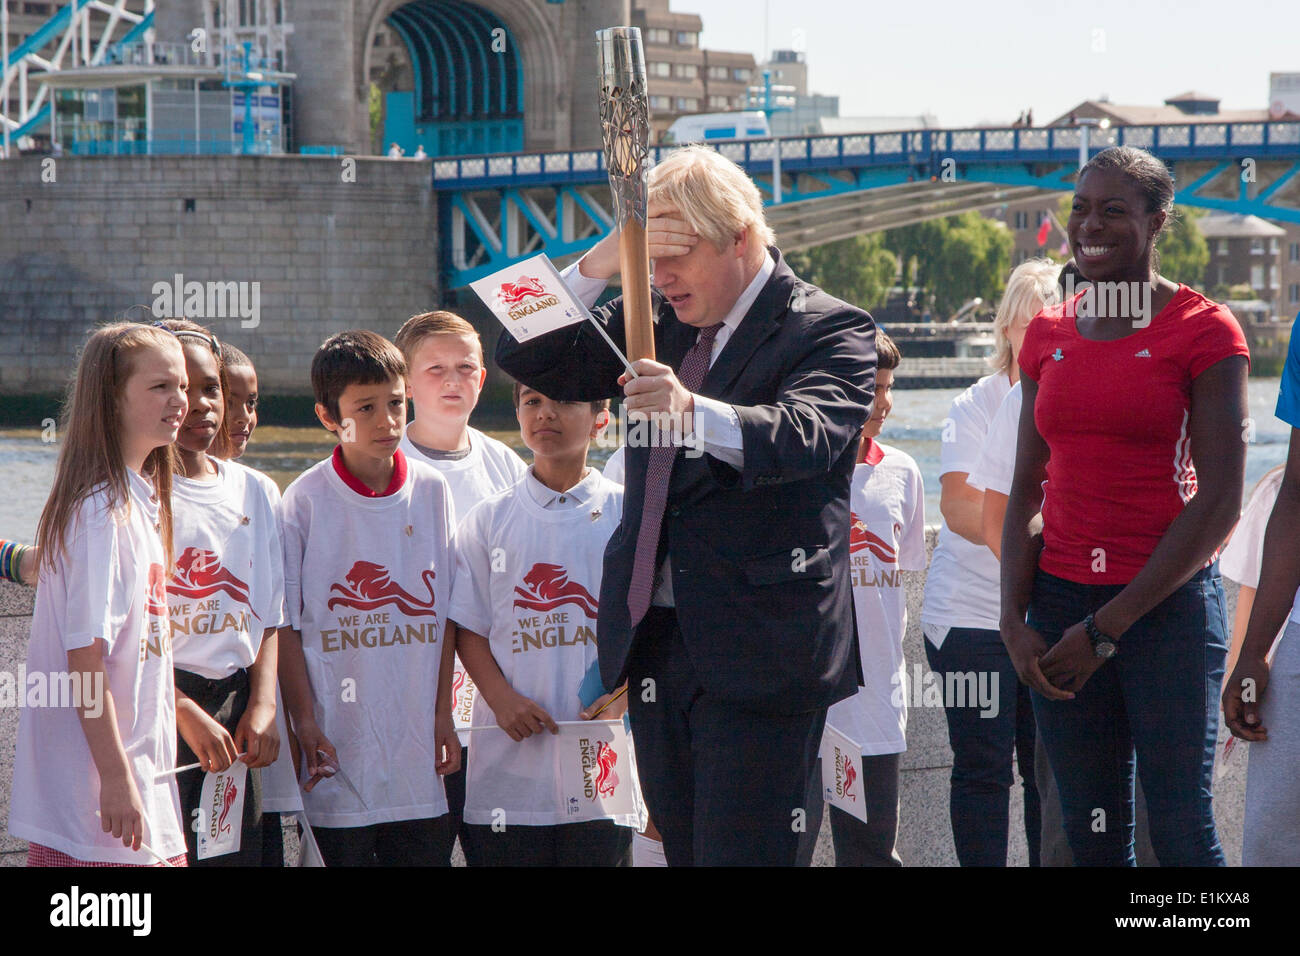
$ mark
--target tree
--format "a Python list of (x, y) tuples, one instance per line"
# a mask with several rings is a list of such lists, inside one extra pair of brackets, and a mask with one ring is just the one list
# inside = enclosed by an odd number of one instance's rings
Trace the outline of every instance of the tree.
[(884, 303), (897, 271), (896, 256), (885, 247), (882, 237), (876, 234), (854, 236), (788, 255), (787, 260), (793, 270), (808, 281), (834, 296), (868, 311), (877, 308)]
[(1157, 243), (1160, 260), (1159, 270), (1162, 275), (1172, 281), (1199, 288), (1204, 279), (1209, 259), (1208, 245), (1196, 222), (1205, 211), (1189, 207), (1175, 206), (1174, 213)]
[(901, 265), (902, 284), (905, 289), (914, 286), (925, 288), (929, 264), (935, 260), (940, 253), (946, 228), (946, 220), (934, 219), (888, 230), (884, 234), (884, 245), (898, 255)]
[(936, 313), (942, 316), (950, 315), (970, 299), (978, 297), (990, 302), (996, 299), (1004, 288), (1014, 241), (1004, 225), (971, 211), (944, 219), (928, 221), (887, 231), (885, 235), (885, 245), (898, 254), (903, 264), (904, 283), (909, 285), (913, 261), (915, 265), (914, 283), (933, 299)]

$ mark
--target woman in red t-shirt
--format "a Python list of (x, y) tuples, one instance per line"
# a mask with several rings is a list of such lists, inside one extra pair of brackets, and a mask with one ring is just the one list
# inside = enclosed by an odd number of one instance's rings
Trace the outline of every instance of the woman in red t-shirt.
[[(1154, 247), (1172, 211), (1173, 182), (1162, 162), (1143, 151), (1122, 146), (1101, 151), (1080, 172), (1067, 229), (1074, 260), (1090, 288), (1034, 318), (1020, 353), (1023, 397), (1015, 475), (1004, 524), (1001, 633), (1018, 675), (1032, 689), (1035, 714), (1059, 788), (1067, 834), (1077, 865), (1132, 865), (1134, 755), (1148, 802), (1152, 843), (1162, 865), (1224, 865), (1210, 802), (1218, 717), (1217, 700), (1226, 650), (1226, 620), (1216, 552), (1239, 516), (1244, 472), (1248, 350), (1241, 329), (1227, 309), (1159, 275)], [(1042, 503), (1042, 536), (1030, 526)]]

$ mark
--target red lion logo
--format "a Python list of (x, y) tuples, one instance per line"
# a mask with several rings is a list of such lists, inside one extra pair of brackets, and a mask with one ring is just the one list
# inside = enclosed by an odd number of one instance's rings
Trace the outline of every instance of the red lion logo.
[(149, 566), (146, 600), (146, 610), (148, 614), (168, 618), (166, 580), (163, 567), (156, 563)]
[(223, 797), (223, 804), (221, 813), (218, 820), (218, 832), (225, 833), (230, 831), (231, 825), (226, 823), (226, 819), (236, 799), (238, 793), (238, 789), (232, 779), (228, 779), (227, 785)]
[(505, 305), (512, 306), (517, 305), (527, 298), (539, 298), (548, 294), (539, 280), (533, 277), (522, 276), (514, 283), (506, 282), (501, 285), (498, 296)]
[(617, 761), (617, 752), (607, 743), (600, 741), (597, 745), (596, 759), (598, 770), (595, 782), (595, 793), (604, 796), (612, 796), (619, 783), (619, 778), (614, 771), (614, 767)]
[(522, 607), (540, 611), (548, 611), (567, 603), (574, 603), (580, 606), (588, 618), (596, 618), (598, 611), (598, 601), (578, 582), (569, 580), (567, 571), (562, 566), (546, 563), (537, 563), (523, 578), (526, 588), (515, 586), (515, 608)]
[(359, 559), (345, 577), (348, 586), (337, 583), (331, 585), (330, 592), (337, 592), (340, 596), (330, 598), (327, 605), (330, 610), (340, 606), (363, 611), (370, 611), (386, 605), (394, 605), (406, 616), (431, 616), (435, 618), (433, 581), (436, 576), (434, 570), (426, 569), (421, 574), (421, 580), (429, 592), (428, 601), (422, 601), (409, 593), (393, 580), (385, 567)]
[[(198, 599), (220, 592), (251, 608), (248, 586), (222, 566), (218, 555), (214, 552), (190, 546), (177, 558), (176, 569), (168, 588), (169, 592), (187, 597)], [(253, 617), (261, 620), (254, 612)]]
[(850, 539), (850, 554), (856, 553), (864, 548), (882, 562), (892, 564), (896, 563), (897, 559), (894, 548), (885, 541), (869, 531), (866, 525), (856, 514), (851, 512)]
[(850, 757), (845, 756), (843, 766), (844, 779), (842, 790), (844, 796), (856, 802), (857, 796), (851, 792), (854, 783), (858, 774)]

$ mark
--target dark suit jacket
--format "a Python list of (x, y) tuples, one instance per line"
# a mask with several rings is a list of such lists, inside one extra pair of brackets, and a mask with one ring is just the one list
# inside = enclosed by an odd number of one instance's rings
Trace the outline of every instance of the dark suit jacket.
[[(743, 472), (706, 453), (693, 458), (679, 452), (670, 481), (658, 559), (671, 555), (672, 587), (681, 633), (699, 679), (707, 692), (756, 711), (791, 714), (814, 710), (855, 693), (859, 671), (848, 557), (850, 484), (860, 433), (875, 391), (875, 327), (871, 316), (798, 279), (773, 247), (776, 269), (710, 369), (699, 393), (735, 406), (743, 435)], [(594, 400), (621, 396), (622, 364), (588, 321), (520, 343), (504, 331), (497, 345), (496, 360), (509, 375), (556, 400)], [(645, 490), (648, 447), (627, 447), (623, 520), (606, 547), (598, 622), (599, 661), (606, 689), (622, 683), (634, 640), (627, 600)], [(668, 303), (656, 294), (656, 359), (677, 370), (699, 331), (677, 319)], [(625, 343), (621, 299), (595, 312), (621, 349)]]

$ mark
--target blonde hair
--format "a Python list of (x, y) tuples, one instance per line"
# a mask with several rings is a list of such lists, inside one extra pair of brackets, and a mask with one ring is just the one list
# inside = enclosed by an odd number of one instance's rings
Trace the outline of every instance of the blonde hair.
[(999, 373), (1009, 373), (1013, 362), (1012, 348), (1006, 331), (1014, 322), (1031, 318), (1043, 309), (1061, 302), (1061, 292), (1057, 282), (1061, 266), (1046, 258), (1030, 258), (1012, 270), (994, 319), (995, 353), (987, 361)]
[[(62, 439), (53, 486), (38, 523), (37, 539), (41, 560), (49, 567), (66, 546), (68, 528), (79, 506), (98, 486), (105, 485), (111, 508), (129, 513), (130, 505), (128, 469), (122, 450), (120, 403), (126, 385), (134, 371), (135, 357), (148, 348), (182, 350), (179, 341), (169, 330), (125, 322), (106, 325), (95, 330), (85, 344), (63, 408), (60, 430)], [(179, 469), (173, 445), (155, 447), (145, 460), (144, 472), (152, 477), (159, 501), (160, 530), (169, 574), (173, 563), (171, 490), (173, 474)]]
[(766, 222), (759, 190), (743, 169), (711, 148), (700, 145), (691, 145), (673, 151), (649, 172), (647, 202), (663, 202), (675, 207), (694, 230), (720, 250), (739, 233), (747, 231), (764, 246), (774, 245), (774, 233)]
[(481, 364), (486, 364), (480, 335), (471, 323), (462, 317), (450, 311), (439, 310), (415, 315), (405, 322), (394, 338), (394, 342), (403, 354), (408, 366), (412, 363), (415, 350), (429, 337), (443, 335), (451, 335), (473, 339), (477, 345)]

